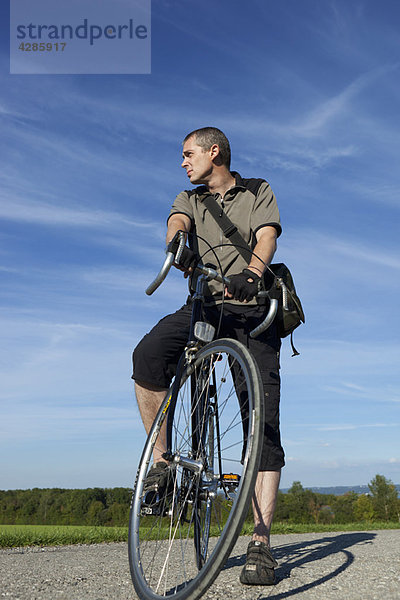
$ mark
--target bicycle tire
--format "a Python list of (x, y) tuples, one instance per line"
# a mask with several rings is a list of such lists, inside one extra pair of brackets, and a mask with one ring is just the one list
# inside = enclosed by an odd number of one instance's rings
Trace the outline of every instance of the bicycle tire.
[[(213, 465), (215, 454), (215, 444), (216, 432), (215, 430), (216, 408), (210, 398), (209, 381), (209, 377), (203, 373), (197, 378), (192, 378), (193, 387), (191, 392), (194, 399), (194, 403), (198, 408), (197, 421), (200, 423), (198, 440), (196, 440), (196, 447), (192, 449), (192, 454), (203, 460), (208, 465)], [(198, 495), (193, 504), (193, 529), (196, 564), (199, 571), (204, 565), (206, 560), (212, 517), (212, 499), (207, 497), (206, 502)], [(199, 389), (202, 397), (198, 398)], [(214, 370), (213, 374), (215, 378)]]
[[(138, 468), (131, 504), (128, 542), (130, 567), (133, 584), (139, 597), (145, 600), (158, 600), (172, 595), (177, 600), (196, 600), (201, 597), (218, 575), (233, 548), (247, 514), (257, 474), (262, 442), (263, 422), (262, 385), (257, 365), (246, 347), (236, 340), (220, 339), (206, 345), (199, 350), (180, 378), (177, 402), (171, 402), (172, 387), (165, 397), (147, 439)], [(169, 470), (171, 479), (167, 493), (149, 500), (143, 496), (143, 487), (147, 474), (153, 463), (152, 452), (160, 437), (160, 433), (169, 410), (173, 411), (172, 428), (173, 447)], [(211, 386), (209, 377), (214, 374), (217, 387), (207, 391), (207, 406), (214, 404), (199, 427), (207, 427), (208, 432), (204, 434), (200, 456), (192, 458), (192, 393), (189, 389), (190, 378), (206, 368), (210, 370), (211, 363), (211, 370), (205, 380)], [(196, 464), (199, 471), (187, 467), (191, 459)], [(206, 515), (196, 522), (196, 514)], [(213, 438), (208, 444), (207, 435)], [(219, 427), (219, 440), (216, 432)], [(199, 547), (202, 554), (199, 560)]]

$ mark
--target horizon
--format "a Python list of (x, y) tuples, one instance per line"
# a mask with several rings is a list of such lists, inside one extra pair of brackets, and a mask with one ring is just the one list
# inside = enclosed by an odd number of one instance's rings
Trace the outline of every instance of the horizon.
[(133, 484), (144, 437), (131, 382), (131, 352), (140, 339), (162, 316), (179, 308), (187, 297), (187, 283), (176, 269), (150, 299), (143, 292), (158, 271), (164, 256), (165, 222), (176, 194), (189, 187), (181, 162), (181, 142), (189, 130), (211, 124), (222, 129), (232, 144), (232, 168), (245, 177), (267, 178), (277, 198), (283, 227), (274, 261), (289, 265), (307, 320), (294, 334), (294, 342), (301, 355), (292, 359), (288, 340), (283, 340), (281, 356), (282, 373), (281, 430), (286, 459), (280, 486), (287, 488), (293, 480), (307, 487), (349, 486), (353, 480), (370, 481), (376, 473), (400, 482), (399, 411), (400, 399), (399, 368), (400, 356), (398, 298), (400, 290), (399, 198), (400, 182), (398, 159), (400, 148), (398, 99), (400, 94), (397, 24), (400, 6), (392, 0), (385, 0), (385, 8), (371, 0), (350, 4), (342, 0), (321, 4), (317, 0), (249, 1), (245, 6), (237, 0), (163, 2), (152, 0), (152, 72), (148, 75), (9, 75), (9, 15), (7, 2), (1, 4), (0, 76), (1, 178), (0, 312), (2, 339), (0, 350), (1, 453), (0, 486), (15, 489), (54, 487), (128, 487)]
[[(132, 489), (132, 487), (120, 486), (104, 487), (106, 486), (92, 486), (88, 487), (53, 487), (49, 488), (43, 487), (7, 489), (0, 489), (0, 492), (27, 491), (32, 491), (33, 489), (37, 489), (41, 490), (46, 489), (74, 490), (95, 489)], [(368, 488), (370, 484), (343, 485), (327, 486), (304, 486), (301, 484), (304, 490), (309, 490), (313, 491), (318, 490), (326, 490), (345, 489), (348, 491), (354, 490), (354, 488)], [(279, 489), (283, 494), (290, 490), (291, 486), (285, 487), (280, 486)], [(398, 484), (391, 482), (399, 493), (400, 491), (400, 483)], [(293, 480), (292, 485), (297, 482)], [(323, 492), (315, 492), (318, 493), (325, 493)]]

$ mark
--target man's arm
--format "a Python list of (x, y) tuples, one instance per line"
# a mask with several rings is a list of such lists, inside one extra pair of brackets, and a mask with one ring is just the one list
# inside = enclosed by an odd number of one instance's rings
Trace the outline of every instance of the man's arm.
[(191, 228), (191, 219), (186, 215), (181, 213), (177, 213), (170, 216), (168, 220), (168, 224), (166, 238), (166, 244), (168, 244), (174, 237), (177, 231), (181, 230), (188, 234)]
[[(256, 233), (257, 244), (254, 249), (254, 253), (247, 268), (253, 271), (259, 276), (263, 274), (267, 265), (269, 265), (277, 249), (277, 232), (274, 226), (266, 226), (259, 229)], [(255, 257), (260, 256), (261, 260)]]
[[(254, 253), (247, 268), (241, 273), (230, 276), (231, 283), (225, 289), (225, 297), (232, 298), (245, 302), (249, 301), (257, 293), (259, 277), (261, 278), (267, 265), (271, 262), (277, 247), (276, 241), (277, 237), (277, 230), (272, 226), (263, 226), (256, 233), (257, 242), (253, 252)], [(250, 272), (254, 273), (255, 278), (252, 277)]]
[[(167, 246), (171, 242), (175, 235), (179, 231), (184, 231), (186, 234), (190, 232), (191, 226), (191, 220), (186, 214), (178, 213), (170, 216), (168, 220), (168, 225), (167, 229), (166, 242)], [(184, 272), (184, 277), (187, 278), (193, 271), (193, 265), (197, 260), (195, 253), (186, 246), (182, 254), (180, 264), (173, 263), (175, 267)]]

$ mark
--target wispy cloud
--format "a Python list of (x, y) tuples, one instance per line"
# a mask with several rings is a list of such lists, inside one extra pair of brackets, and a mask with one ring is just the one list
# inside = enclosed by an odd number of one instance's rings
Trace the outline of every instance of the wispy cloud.
[[(126, 226), (132, 228), (139, 228), (152, 229), (159, 226), (158, 221), (149, 221), (138, 219), (134, 219), (130, 216), (115, 212), (98, 209), (85, 210), (78, 207), (68, 206), (62, 206), (58, 204), (59, 200), (54, 195), (54, 203), (46, 202), (39, 200), (30, 200), (22, 199), (17, 196), (3, 194), (0, 197), (1, 202), (0, 207), (0, 218), (16, 221), (21, 221), (43, 225), (73, 227), (96, 227), (101, 228)], [(35, 192), (31, 195), (36, 195)]]
[(336, 385), (327, 385), (322, 387), (327, 391), (335, 393), (349, 397), (353, 396), (354, 397), (368, 399), (380, 403), (384, 402), (395, 403), (400, 403), (400, 388), (396, 390), (391, 385), (376, 387), (368, 387), (353, 383), (343, 382), (342, 384)]
[(37, 440), (43, 443), (47, 440), (56, 440), (60, 442), (69, 439), (79, 439), (84, 435), (89, 439), (95, 436), (119, 434), (127, 430), (134, 431), (142, 427), (137, 407), (133, 402), (116, 405), (110, 406), (98, 405), (94, 403), (85, 406), (75, 403), (72, 398), (68, 404), (57, 403), (45, 401), (40, 404), (29, 402), (17, 402), (7, 405), (3, 401), (2, 405), (3, 415), (0, 427), (1, 444), (14, 440), (16, 432), (28, 442)]
[(335, 251), (352, 259), (354, 261), (361, 260), (374, 265), (378, 265), (387, 269), (400, 269), (400, 258), (394, 255), (392, 249), (385, 252), (380, 249), (380, 248), (368, 246), (360, 242), (352, 243), (344, 240), (336, 241), (332, 240), (330, 247)]
[[(390, 183), (386, 183), (381, 179), (387, 179), (380, 174), (378, 178), (376, 178), (376, 174), (370, 174), (363, 182), (353, 182), (350, 188), (354, 193), (368, 201), (369, 203), (386, 206), (396, 210), (400, 210), (400, 179), (397, 174), (393, 170), (389, 161), (387, 167), (387, 172), (390, 173), (391, 179)], [(392, 179), (394, 178), (399, 180), (397, 181)]]
[(21, 117), (22, 115), (4, 104), (5, 103), (0, 103), (0, 115), (10, 117)]
[(380, 428), (396, 428), (396, 429), (400, 427), (400, 423), (370, 423), (368, 424), (355, 424), (321, 425), (315, 425), (314, 428), (319, 431), (354, 431), (358, 429)]
[(294, 135), (290, 143), (283, 143), (282, 140), (276, 143), (271, 144), (273, 147), (262, 153), (256, 152), (251, 148), (241, 151), (237, 155), (243, 165), (247, 167), (249, 164), (254, 170), (261, 167), (265, 168), (265, 163), (267, 160), (268, 171), (273, 171), (277, 170), (290, 171), (301, 173), (310, 173), (310, 169), (317, 170), (324, 168), (340, 159), (345, 159), (353, 157), (360, 153), (358, 149), (354, 144), (348, 144), (341, 146), (330, 146), (325, 144), (321, 147), (314, 147), (310, 144), (306, 145), (295, 140)]
[(377, 85), (377, 81), (391, 73), (397, 71), (399, 67), (399, 63), (375, 68), (356, 77), (353, 81), (337, 94), (329, 98), (318, 105), (297, 124), (292, 125), (291, 130), (294, 135), (305, 137), (310, 137), (319, 136), (327, 133), (327, 127), (340, 118), (347, 117), (352, 108), (352, 101), (360, 94), (369, 87), (373, 85)]
[(1, 379), (2, 383), (0, 394), (2, 401), (13, 403), (26, 399), (34, 405), (54, 400), (55, 404), (66, 399), (83, 402), (94, 396), (98, 398), (125, 396), (129, 394), (130, 354), (135, 337), (135, 327), (128, 328), (126, 323), (103, 321), (97, 315), (97, 323), (68, 321), (62, 322), (44, 318), (34, 312), (30, 316), (13, 314), (8, 310), (8, 319), (3, 318), (1, 322), (2, 336), (4, 347), (0, 350), (1, 362)]
[[(388, 277), (391, 272), (400, 268), (400, 260), (397, 255), (399, 250), (397, 242), (389, 236), (387, 240), (366, 241), (363, 232), (354, 231), (351, 236), (337, 232), (331, 233), (328, 228), (323, 232), (323, 227), (316, 229), (299, 226), (295, 227), (286, 227), (285, 234), (278, 240), (278, 255), (285, 258), (290, 264), (294, 264), (301, 277), (305, 276), (309, 278), (308, 285), (313, 294), (318, 293), (320, 285), (322, 290), (329, 284), (333, 275), (344, 281), (352, 281), (354, 286), (359, 286), (362, 281), (367, 285), (375, 285), (375, 280), (371, 276), (371, 269), (378, 266), (376, 277), (379, 278), (378, 273), (387, 275), (385, 285), (396, 288), (400, 287), (400, 281), (396, 276)], [(336, 292), (330, 287), (330, 294)], [(318, 287), (314, 284), (318, 280)]]
[[(106, 176), (111, 177), (115, 180), (115, 185), (118, 185), (118, 176), (123, 178), (124, 185), (132, 187), (140, 180), (145, 181), (148, 163), (135, 155), (135, 147), (121, 148), (125, 145), (114, 144), (114, 148), (110, 150), (110, 146), (105, 144), (103, 139), (98, 139), (94, 136), (83, 136), (75, 140), (70, 139), (68, 131), (56, 130), (46, 134), (42, 127), (47, 117), (43, 113), (40, 120), (23, 127), (15, 126), (12, 121), (3, 126), (3, 132), (4, 140), (12, 147), (18, 147), (18, 153), (25, 154), (26, 148), (28, 157), (35, 148), (33, 165), (40, 156), (44, 162), (51, 161), (54, 171), (61, 174), (58, 188), (62, 189), (67, 181), (69, 190), (73, 194), (73, 184), (76, 179), (88, 181), (88, 177), (97, 177), (104, 180)], [(163, 182), (168, 174), (166, 169), (161, 167), (152, 174), (153, 181)], [(28, 162), (23, 173), (24, 177), (32, 173), (32, 165)], [(13, 168), (13, 155), (9, 155), (6, 161)], [(46, 179), (43, 183), (52, 181), (50, 170), (46, 175)], [(85, 176), (82, 169), (86, 170)]]

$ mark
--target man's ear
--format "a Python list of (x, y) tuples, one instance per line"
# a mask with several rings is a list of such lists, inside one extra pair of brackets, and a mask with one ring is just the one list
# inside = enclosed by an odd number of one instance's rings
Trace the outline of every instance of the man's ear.
[(218, 145), (219, 144), (213, 144), (210, 149), (209, 151), (210, 153), (210, 158), (218, 165), (222, 164), (221, 158), (220, 155), (220, 149)]

